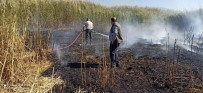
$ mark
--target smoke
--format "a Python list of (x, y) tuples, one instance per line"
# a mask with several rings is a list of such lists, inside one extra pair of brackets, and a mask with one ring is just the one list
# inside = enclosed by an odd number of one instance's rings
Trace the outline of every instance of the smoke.
[(193, 28), (194, 30), (194, 35), (197, 36), (202, 34), (203, 30), (203, 17), (202, 19), (203, 14), (200, 14), (203, 12), (196, 12), (192, 14), (190, 14), (186, 17), (188, 17), (188, 20), (192, 21), (191, 22), (190, 26), (195, 27)]
[(124, 24), (123, 27), (122, 34), (124, 39), (124, 43), (122, 47), (126, 47), (128, 48), (132, 46), (133, 44), (138, 43), (146, 43), (161, 44), (161, 40), (167, 35), (166, 32), (165, 30), (164, 32), (164, 28), (162, 29), (158, 24), (154, 25), (140, 24), (134, 23), (136, 24)]
[(55, 52), (58, 59), (61, 60), (63, 56), (63, 54), (61, 50), (59, 49), (61, 48), (60, 45), (56, 44), (54, 44), (54, 49), (56, 49), (56, 52)]
[(165, 44), (166, 40), (168, 36), (168, 34), (172, 34), (170, 35), (174, 37), (170, 37), (170, 41), (175, 41), (171, 39), (174, 38), (176, 38), (178, 33), (179, 32), (172, 32), (172, 28), (170, 26), (166, 26), (165, 23), (166, 22), (156, 21), (151, 21), (150, 23), (144, 24), (140, 24), (136, 23), (132, 24), (123, 24), (123, 28), (122, 33), (124, 40), (124, 44), (121, 46), (124, 47), (129, 48), (133, 46), (133, 45), (137, 43), (154, 44)]
[(67, 48), (63, 48), (66, 46), (72, 41), (73, 35), (74, 37), (77, 33), (74, 31), (65, 31), (55, 30), (57, 31), (53, 31), (52, 33), (53, 39), (52, 37), (52, 42), (50, 42), (51, 44), (49, 45), (53, 45), (54, 53), (55, 53), (57, 58), (58, 58), (58, 62), (59, 62), (61, 66), (67, 66), (70, 59), (67, 57), (66, 58), (66, 54), (70, 53), (69, 52), (69, 49)]
[(177, 45), (187, 50), (191, 50), (192, 38), (194, 34), (193, 42), (193, 46), (198, 46), (198, 42), (199, 44), (203, 39), (199, 37), (202, 37), (203, 29), (203, 19), (201, 14), (197, 12), (198, 13), (190, 13), (183, 15), (187, 17), (179, 21), (189, 22), (189, 23), (178, 25), (182, 27), (182, 29), (179, 29), (175, 23), (176, 22), (171, 21), (157, 20), (158, 18), (151, 19), (151, 21), (147, 23), (141, 23), (143, 24), (135, 23), (122, 23), (122, 33), (124, 40), (124, 42), (121, 47), (124, 48), (129, 48), (133, 47), (133, 45), (138, 43), (147, 44), (159, 44), (163, 45), (168, 44), (172, 46), (174, 43), (176, 38)]

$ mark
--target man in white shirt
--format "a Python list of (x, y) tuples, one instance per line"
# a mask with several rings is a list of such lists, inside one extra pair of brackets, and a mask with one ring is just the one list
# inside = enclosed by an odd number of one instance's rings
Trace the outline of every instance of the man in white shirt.
[(86, 41), (86, 45), (88, 42), (88, 38), (89, 36), (90, 44), (91, 46), (92, 37), (91, 33), (94, 27), (92, 22), (87, 18), (85, 23), (84, 24), (83, 30), (86, 32), (85, 35)]
[(112, 17), (111, 20), (112, 27), (111, 27), (109, 36), (110, 44), (110, 51), (111, 65), (112, 68), (116, 66), (116, 67), (120, 67), (120, 65), (118, 55), (118, 48), (123, 39), (121, 33), (121, 27), (119, 23), (117, 21), (115, 17)]

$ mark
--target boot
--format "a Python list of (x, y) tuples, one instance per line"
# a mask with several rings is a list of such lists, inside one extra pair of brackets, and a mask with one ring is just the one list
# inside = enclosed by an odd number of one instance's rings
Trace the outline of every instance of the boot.
[(115, 63), (111, 63), (111, 68), (112, 68), (116, 67)]
[(116, 67), (120, 67), (120, 64), (118, 63), (116, 63)]
[(90, 38), (90, 46), (92, 42), (91, 43), (92, 40)]

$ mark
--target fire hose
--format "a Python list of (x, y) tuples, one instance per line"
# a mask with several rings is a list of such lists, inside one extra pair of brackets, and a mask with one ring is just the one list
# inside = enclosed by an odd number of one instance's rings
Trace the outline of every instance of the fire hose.
[[(71, 42), (70, 44), (62, 48), (57, 48), (53, 49), (53, 51), (62, 50), (70, 47), (76, 42), (83, 32), (82, 30)], [(109, 37), (107, 35), (95, 32), (93, 33), (100, 35), (101, 35), (105, 37)]]
[(70, 47), (76, 42), (83, 32), (82, 30), (71, 42), (70, 44), (62, 48), (59, 48), (53, 49), (53, 51), (62, 50)]

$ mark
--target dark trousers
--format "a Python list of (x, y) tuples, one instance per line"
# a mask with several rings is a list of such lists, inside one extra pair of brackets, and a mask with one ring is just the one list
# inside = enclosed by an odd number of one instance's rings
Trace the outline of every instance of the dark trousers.
[(91, 36), (91, 29), (86, 29), (85, 32), (86, 32), (85, 36), (86, 40), (86, 44), (87, 44), (88, 38), (89, 36), (90, 42), (91, 45), (92, 34)]
[(112, 43), (110, 43), (110, 56), (111, 62), (111, 66), (115, 64), (118, 65), (119, 63), (118, 50), (119, 44), (116, 39), (115, 41), (112, 45)]

